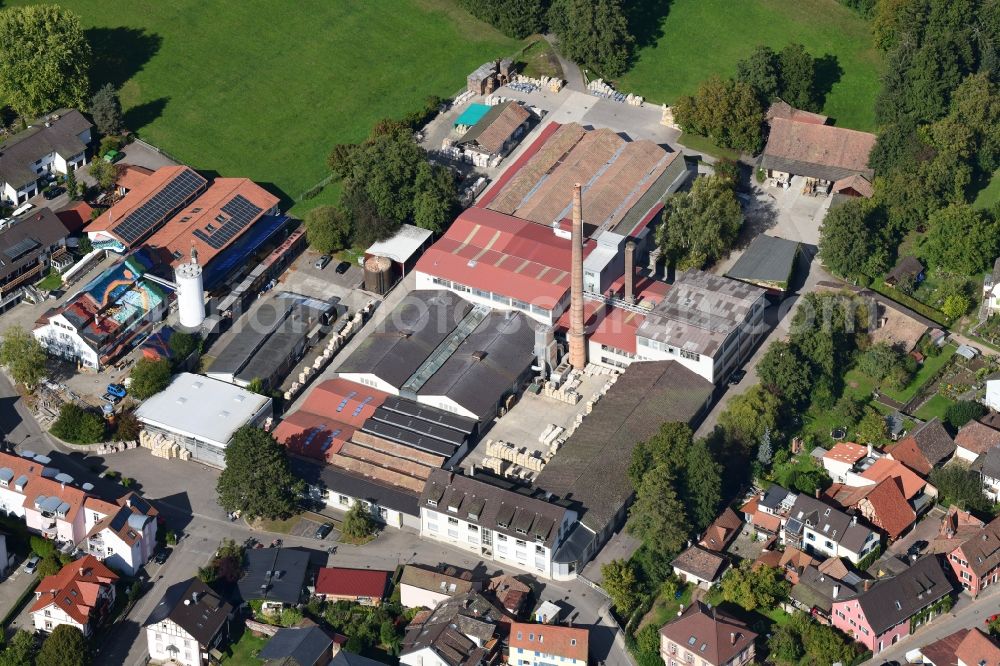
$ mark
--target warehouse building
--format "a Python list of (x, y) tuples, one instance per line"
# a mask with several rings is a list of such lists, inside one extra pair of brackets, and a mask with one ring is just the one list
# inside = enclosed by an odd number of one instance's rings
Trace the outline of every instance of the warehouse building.
[(787, 292), (795, 270), (801, 247), (800, 243), (761, 233), (754, 239), (727, 273), (727, 277), (745, 282), (766, 289), (770, 295), (781, 296)]
[(169, 446), (175, 446), (186, 451), (181, 457), (219, 468), (225, 467), (225, 450), (237, 430), (246, 425), (262, 426), (265, 420), (272, 415), (272, 401), (270, 397), (259, 395), (225, 382), (190, 373), (177, 374), (166, 389), (143, 402), (134, 413), (143, 426), (142, 443), (157, 451)]
[(409, 294), (373, 333), (367, 336), (338, 369), (339, 377), (454, 414), (486, 423), (505, 411), (509, 401), (531, 379), (534, 359), (535, 331), (525, 314), (497, 310), (465, 301), (453, 293), (442, 290), (417, 290)]

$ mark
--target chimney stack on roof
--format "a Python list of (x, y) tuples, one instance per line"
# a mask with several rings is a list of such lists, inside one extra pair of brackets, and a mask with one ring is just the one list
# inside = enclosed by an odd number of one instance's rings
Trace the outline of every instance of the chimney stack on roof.
[(624, 254), (625, 266), (624, 295), (625, 301), (630, 304), (635, 304), (634, 277), (635, 272), (634, 263), (635, 242), (628, 240), (625, 246), (625, 256)]
[(736, 633), (731, 631), (730, 636), (731, 645), (735, 645), (736, 643)]
[(572, 226), (571, 243), (572, 249), (570, 322), (568, 339), (570, 362), (574, 369), (583, 370), (587, 361), (586, 339), (584, 333), (583, 270), (583, 225), (582, 202), (582, 186), (578, 183), (574, 185), (572, 212)]

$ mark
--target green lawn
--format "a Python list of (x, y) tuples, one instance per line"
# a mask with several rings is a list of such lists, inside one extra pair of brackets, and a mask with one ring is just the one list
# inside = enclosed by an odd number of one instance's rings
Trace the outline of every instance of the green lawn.
[(815, 58), (833, 57), (824, 61), (834, 66), (824, 67), (831, 84), (823, 111), (833, 118), (837, 125), (870, 131), (875, 129), (874, 100), (880, 84), (881, 59), (873, 45), (868, 23), (835, 0), (739, 0), (674, 0), (660, 24), (660, 35), (656, 41), (639, 49), (635, 66), (617, 82), (620, 90), (642, 94), (655, 103), (672, 103), (681, 95), (692, 93), (700, 82), (712, 74), (734, 75), (736, 61), (745, 58), (757, 44), (766, 44), (777, 50), (793, 41), (802, 43)]
[(993, 173), (989, 182), (978, 194), (973, 205), (977, 208), (986, 209), (991, 208), (1000, 201), (1000, 168)]
[(42, 279), (35, 284), (40, 289), (46, 291), (50, 291), (58, 289), (62, 286), (62, 280), (61, 276), (57, 271), (52, 270)]
[(894, 400), (905, 404), (914, 397), (923, 386), (937, 371), (952, 359), (956, 346), (948, 343), (937, 356), (928, 357), (918, 370), (910, 384), (901, 391), (883, 390), (883, 394)]
[[(199, 169), (252, 178), (294, 201), (328, 174), (324, 160), (332, 144), (362, 139), (376, 120), (417, 110), (429, 95), (449, 96), (465, 87), (466, 75), (487, 60), (514, 53), (520, 45), (458, 8), (455, 0), (394, 0), (390, 2), (307, 0), (290, 5), (269, 0), (171, 0), (167, 2), (109, 2), (105, 0), (62, 0), (60, 4), (80, 15), (96, 54), (94, 87), (110, 81), (119, 86), (128, 126), (178, 159)], [(302, 209), (325, 202), (322, 195), (303, 204)], [(28, 4), (28, 0), (12, 0), (5, 5)]]
[(942, 395), (935, 395), (929, 400), (919, 409), (914, 414), (917, 418), (928, 421), (936, 417), (943, 419), (946, 411), (949, 406), (953, 404), (953, 401)]
[(707, 137), (692, 133), (682, 133), (678, 138), (678, 142), (691, 150), (703, 153), (718, 158), (726, 158), (734, 160), (738, 160), (740, 156), (739, 151), (718, 146)]
[(236, 666), (246, 666), (263, 663), (256, 656), (268, 641), (268, 637), (260, 637), (256, 636), (249, 631), (244, 631), (239, 641), (230, 647), (228, 654), (222, 658), (221, 663)]

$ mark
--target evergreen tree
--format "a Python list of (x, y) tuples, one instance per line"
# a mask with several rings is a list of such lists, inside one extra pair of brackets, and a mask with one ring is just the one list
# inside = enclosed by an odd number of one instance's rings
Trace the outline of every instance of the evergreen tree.
[(228, 511), (240, 511), (248, 519), (262, 517), (271, 519), (289, 516), (296, 511), (299, 497), (304, 490), (304, 483), (293, 475), (289, 468), (285, 450), (269, 432), (247, 425), (238, 430), (225, 450), (225, 467), (217, 481), (217, 492), (220, 505)]
[(122, 130), (122, 110), (118, 94), (114, 87), (109, 83), (100, 87), (91, 99), (90, 106), (90, 113), (99, 132), (105, 135), (118, 135)]
[(675, 487), (675, 477), (668, 465), (660, 463), (646, 473), (637, 491), (636, 501), (629, 510), (629, 530), (661, 557), (669, 558), (679, 553), (688, 536), (689, 529), (683, 503), (679, 500)]
[(722, 467), (715, 461), (706, 439), (702, 438), (695, 441), (688, 451), (684, 476), (684, 495), (687, 505), (687, 513), (697, 531), (703, 530), (714, 520), (721, 498), (721, 475)]

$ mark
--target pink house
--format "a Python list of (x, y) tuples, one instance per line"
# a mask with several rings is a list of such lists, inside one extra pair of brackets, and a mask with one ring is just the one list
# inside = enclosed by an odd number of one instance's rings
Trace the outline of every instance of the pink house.
[(910, 619), (952, 593), (953, 589), (937, 557), (932, 555), (917, 561), (908, 569), (893, 578), (880, 581), (866, 591), (832, 604), (831, 620), (834, 626), (846, 633), (876, 654), (899, 641), (910, 633)]

